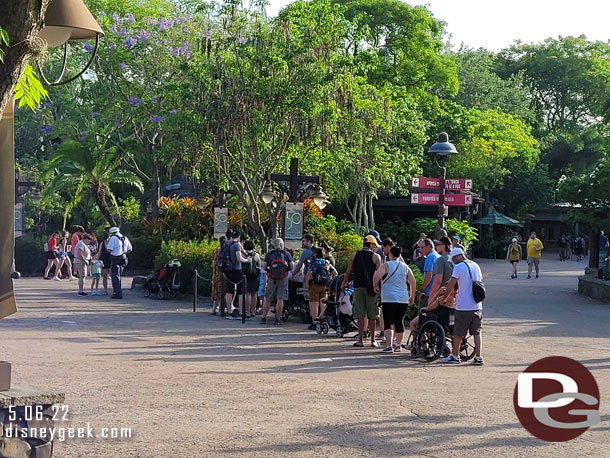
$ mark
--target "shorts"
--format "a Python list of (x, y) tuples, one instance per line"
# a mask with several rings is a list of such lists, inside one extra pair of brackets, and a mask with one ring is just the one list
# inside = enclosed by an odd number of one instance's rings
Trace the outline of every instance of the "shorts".
[(309, 301), (312, 302), (318, 302), (327, 297), (326, 288), (325, 286), (321, 285), (316, 285), (314, 284), (309, 286)]
[(259, 289), (260, 277), (259, 275), (254, 276), (250, 276), (246, 275), (246, 292), (249, 293), (257, 293), (258, 289)]
[(223, 275), (225, 286), (225, 293), (230, 294), (243, 294), (243, 274), (241, 270), (231, 270), (223, 273)]
[(46, 254), (46, 259), (48, 260), (52, 260), (57, 259), (57, 253), (53, 251), (47, 251)]
[(467, 311), (455, 310), (454, 335), (464, 337), (469, 333), (471, 335), (480, 335), (482, 320), (482, 310), (475, 310)]
[(540, 262), (540, 257), (536, 257), (528, 256), (527, 259), (527, 264), (529, 265), (534, 264), (535, 266), (539, 266)]
[(92, 273), (91, 277), (93, 278), (91, 279), (100, 279), (101, 277), (101, 273)]
[(85, 278), (86, 276), (87, 268), (87, 264), (86, 264), (82, 262), (75, 262), (74, 265), (78, 278)]
[(270, 302), (278, 301), (279, 300), (283, 301), (288, 299), (288, 277), (280, 279), (276, 279), (268, 278), (267, 282), (266, 293), (266, 299)]
[(520, 261), (518, 260), (511, 260), (510, 263), (513, 264), (517, 263)]
[(358, 288), (354, 288), (353, 299), (352, 301), (353, 305), (353, 317), (356, 319), (362, 319), (366, 316), (370, 320), (377, 320), (379, 317), (377, 303), (377, 296), (371, 296), (369, 295), (366, 287), (360, 287)]

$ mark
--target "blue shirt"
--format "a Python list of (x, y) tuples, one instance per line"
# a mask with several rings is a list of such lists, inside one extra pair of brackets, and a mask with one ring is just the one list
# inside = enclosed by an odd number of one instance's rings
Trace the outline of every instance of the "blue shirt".
[[(433, 273), (435, 262), (441, 257), (436, 251), (432, 251), (431, 253), (427, 255), (425, 259), (424, 270), (424, 276), (428, 272)], [(432, 286), (433, 281), (431, 280), (423, 292), (424, 295), (429, 296)]]

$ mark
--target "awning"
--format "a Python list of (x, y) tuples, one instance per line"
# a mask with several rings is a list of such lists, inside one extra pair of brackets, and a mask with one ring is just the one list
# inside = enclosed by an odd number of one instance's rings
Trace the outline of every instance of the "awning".
[(523, 224), (516, 220), (500, 213), (496, 211), (491, 207), (487, 215), (474, 221), (472, 224), (479, 225), (495, 225), (514, 226), (518, 226), (522, 228)]

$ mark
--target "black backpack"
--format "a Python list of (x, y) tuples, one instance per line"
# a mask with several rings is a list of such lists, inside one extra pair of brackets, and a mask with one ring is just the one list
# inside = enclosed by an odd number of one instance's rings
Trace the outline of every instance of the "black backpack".
[(231, 241), (227, 241), (222, 249), (219, 254), (218, 261), (218, 267), (222, 272), (233, 270), (233, 264), (231, 260), (230, 252), (230, 248), (235, 242)]
[(311, 265), (311, 277), (310, 284), (325, 286), (331, 281), (331, 277), (330, 272), (327, 266), (325, 261), (319, 262), (316, 259)]
[(249, 258), (249, 262), (242, 264), (242, 269), (245, 275), (250, 277), (259, 276), (260, 272), (259, 268), (254, 258), (257, 253), (253, 251), (251, 252), (247, 252), (247, 257)]
[(481, 281), (474, 281), (470, 267), (466, 261), (464, 261), (467, 267), (472, 283), (472, 291), (475, 302), (479, 303), (486, 299), (486, 289), (484, 283)]

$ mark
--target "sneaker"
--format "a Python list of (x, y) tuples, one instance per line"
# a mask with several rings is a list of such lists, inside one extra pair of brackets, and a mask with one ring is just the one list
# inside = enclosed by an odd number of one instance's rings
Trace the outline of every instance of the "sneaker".
[(88, 293), (84, 292), (80, 292), (76, 294), (78, 294), (78, 296), (88, 296)]
[(402, 346), (399, 345), (397, 346), (392, 347), (393, 351), (393, 352), (398, 353), (402, 352)]
[(474, 365), (483, 365), (484, 363), (484, 361), (482, 357), (477, 357), (475, 356), (472, 363)]
[(43, 277), (44, 280), (51, 280), (51, 278), (47, 277)]
[(260, 324), (265, 324), (265, 325), (267, 324), (267, 320), (264, 316), (262, 319), (261, 317)]
[(530, 279), (531, 279), (531, 275), (528, 274), (527, 278)]
[(386, 347), (381, 351), (384, 353), (392, 353), (393, 351), (392, 347)]
[(63, 281), (61, 279), (57, 277), (53, 277), (53, 280), (56, 281)]
[(450, 356), (441, 359), (441, 362), (447, 364), (460, 364), (461, 362), (460, 358), (455, 356), (452, 353)]
[(274, 324), (277, 326), (281, 325), (282, 323), (282, 321), (277, 319), (276, 317)]
[(537, 273), (535, 277), (537, 280), (539, 277), (539, 276)]

